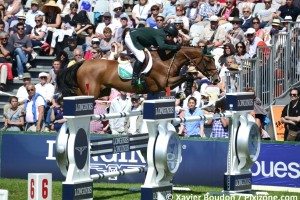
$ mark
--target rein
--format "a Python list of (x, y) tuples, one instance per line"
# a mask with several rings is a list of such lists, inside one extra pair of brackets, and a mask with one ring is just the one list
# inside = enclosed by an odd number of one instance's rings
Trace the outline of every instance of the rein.
[[(199, 65), (204, 62), (204, 64), (203, 64), (205, 72), (201, 72), (206, 76), (209, 77), (209, 76), (213, 76), (217, 73), (219, 72), (216, 70), (217, 71), (213, 74), (211, 75), (207, 72), (214, 70), (212, 69), (208, 69), (205, 61), (204, 60), (204, 55), (203, 55), (199, 63)], [(189, 59), (190, 63), (192, 63), (196, 68), (197, 66), (197, 65), (194, 61), (194, 60), (189, 57), (186, 53), (182, 52), (187, 59)]]
[(171, 68), (174, 62), (175, 58), (177, 54), (177, 52), (176, 52), (173, 57), (171, 62), (168, 68), (167, 75), (166, 83), (166, 87), (168, 87), (168, 82), (170, 74)]

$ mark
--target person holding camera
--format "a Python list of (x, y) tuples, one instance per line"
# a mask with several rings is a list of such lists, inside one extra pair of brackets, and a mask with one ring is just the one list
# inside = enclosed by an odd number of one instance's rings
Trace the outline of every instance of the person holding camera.
[[(227, 117), (221, 117), (217, 119), (209, 119), (207, 122), (208, 125), (212, 125), (212, 131), (210, 137), (213, 138), (228, 138), (229, 136), (229, 132), (228, 128), (229, 122), (229, 118)], [(226, 112), (225, 111), (225, 98), (215, 102), (215, 109), (214, 114), (218, 114)]]

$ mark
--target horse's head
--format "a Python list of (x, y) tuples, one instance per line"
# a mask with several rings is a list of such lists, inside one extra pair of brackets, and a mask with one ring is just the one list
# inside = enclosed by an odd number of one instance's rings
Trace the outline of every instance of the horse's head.
[[(204, 69), (206, 72), (204, 75), (211, 78), (211, 80), (213, 83), (217, 83), (220, 82), (219, 75), (219, 73), (215, 65), (215, 61), (213, 57), (209, 56), (203, 55), (203, 61)], [(200, 69), (199, 67), (201, 67), (202, 66), (198, 65), (198, 69), (200, 71), (203, 73)]]
[(214, 61), (213, 57), (205, 55), (202, 54), (199, 49), (191, 47), (185, 47), (187, 48), (182, 48), (180, 51), (183, 53), (184, 57), (188, 60), (189, 64), (196, 66), (197, 70), (201, 72), (202, 74), (211, 79), (212, 82), (219, 82), (219, 76), (218, 71), (215, 65), (215, 61)]

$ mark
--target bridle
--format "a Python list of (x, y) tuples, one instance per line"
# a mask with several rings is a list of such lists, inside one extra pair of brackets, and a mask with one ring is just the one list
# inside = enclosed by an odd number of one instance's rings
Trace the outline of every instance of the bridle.
[[(200, 60), (199, 64), (200, 66), (203, 62), (204, 70), (206, 72), (201, 72), (207, 77), (211, 77), (215, 76), (218, 72), (216, 69), (215, 71), (211, 76), (209, 72), (215, 70), (211, 68), (207, 68), (207, 65), (203, 55)], [(175, 53), (170, 64), (168, 68), (167, 75), (166, 84), (167, 86), (168, 82), (170, 74), (171, 69), (176, 57), (176, 56), (178, 52), (175, 52)], [(194, 59), (190, 58), (186, 53), (182, 52), (181, 53), (189, 60), (188, 62), (198, 68), (197, 66), (199, 66), (195, 63)]]
[[(216, 69), (215, 71), (211, 76), (209, 72), (215, 70), (211, 68), (208, 68), (206, 62), (204, 58), (204, 55), (203, 55), (199, 63), (200, 66), (203, 62), (204, 70), (206, 72), (201, 72), (207, 77), (213, 76), (212, 77), (218, 73), (218, 72)], [(190, 61), (188, 62), (194, 65), (198, 69), (197, 65), (198, 66), (194, 61), (194, 59), (191, 59), (186, 53), (182, 52), (185, 57)]]

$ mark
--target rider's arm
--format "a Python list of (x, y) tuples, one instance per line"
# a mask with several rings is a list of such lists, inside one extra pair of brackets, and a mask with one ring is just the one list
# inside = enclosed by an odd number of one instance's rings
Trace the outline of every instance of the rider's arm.
[(178, 46), (176, 45), (172, 45), (166, 44), (163, 37), (159, 36), (155, 37), (157, 43), (159, 47), (159, 49), (164, 50), (177, 50), (178, 48)]

